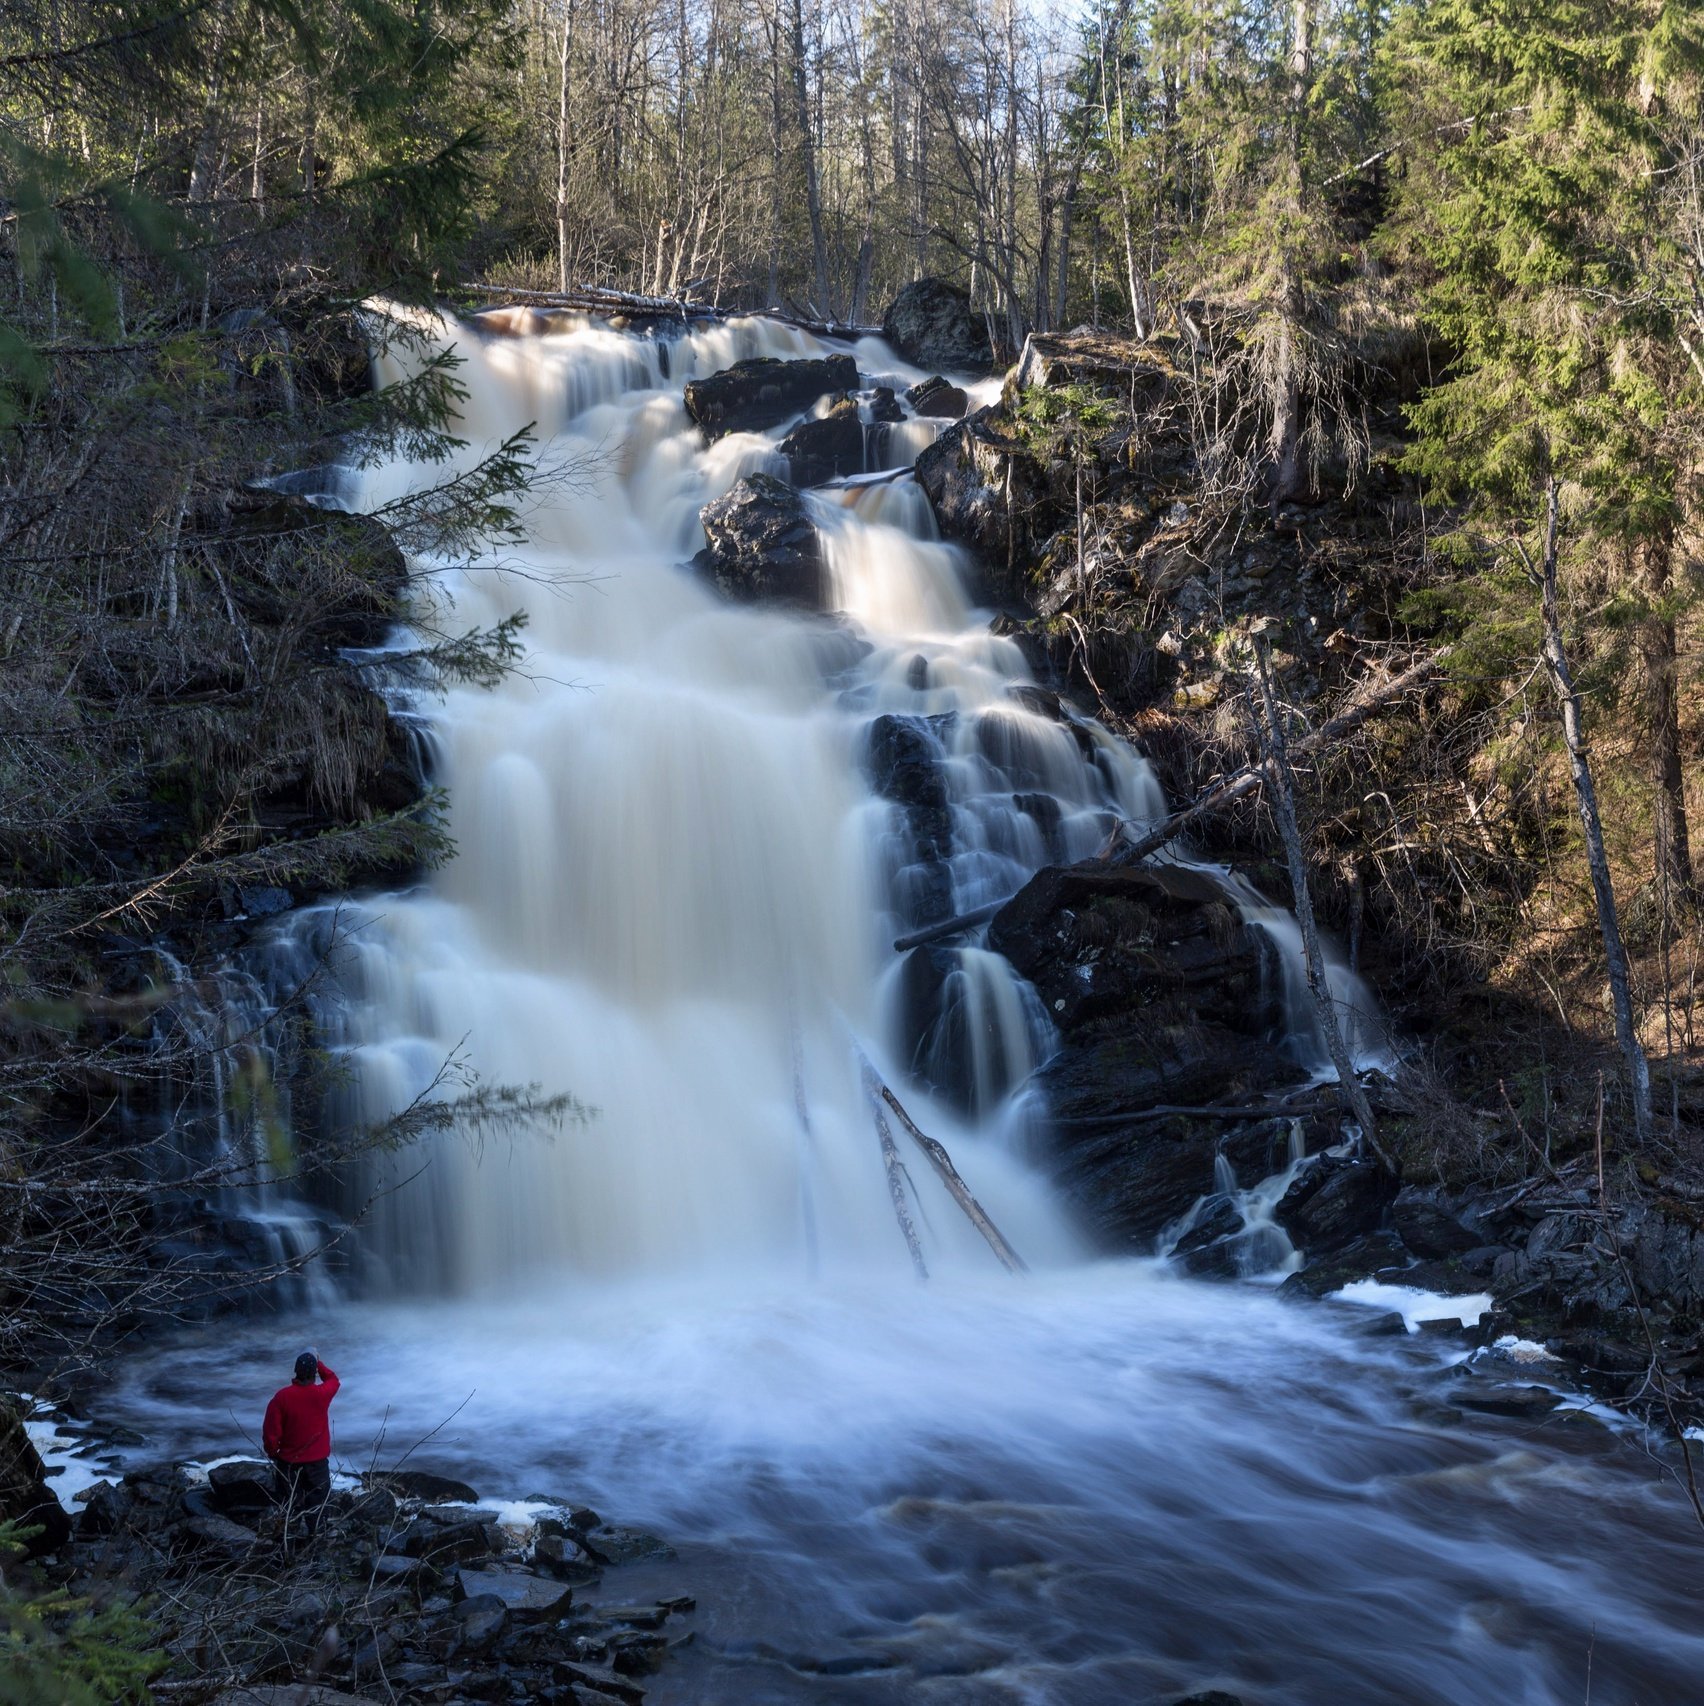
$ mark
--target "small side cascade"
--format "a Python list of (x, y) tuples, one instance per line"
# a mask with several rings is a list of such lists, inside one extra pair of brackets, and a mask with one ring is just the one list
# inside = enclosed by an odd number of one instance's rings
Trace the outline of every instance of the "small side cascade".
[(1299, 1174), (1323, 1154), (1341, 1152), (1341, 1147), (1307, 1156), (1303, 1121), (1299, 1117), (1290, 1119), (1288, 1157), (1285, 1165), (1245, 1187), (1239, 1182), (1234, 1165), (1222, 1148), (1214, 1157), (1214, 1191), (1201, 1197), (1180, 1221), (1159, 1238), (1157, 1254), (1194, 1273), (1277, 1282), (1298, 1268), (1301, 1258), (1289, 1236), (1274, 1218), (1274, 1211)]
[[(325, 1214), (279, 1183), (296, 1168), (290, 1087), (297, 1068), (293, 1030), (280, 1011), (276, 992), (292, 986), (292, 975), (306, 969), (282, 963), (281, 937), (271, 937), (198, 983), (172, 954), (159, 949), (164, 982), (173, 992), (152, 1026), (152, 1045), (161, 1063), (162, 1104), (153, 1116), (163, 1140), (143, 1150), (155, 1163), (157, 1182), (184, 1187), (163, 1199), (172, 1226), (162, 1252), (179, 1265), (214, 1278), (222, 1272), (269, 1275), (269, 1304), (293, 1308), (331, 1301), (336, 1287), (317, 1254), (335, 1228)], [(196, 1178), (206, 1170), (215, 1177), (211, 1186)], [(257, 891), (264, 904), (273, 894)]]

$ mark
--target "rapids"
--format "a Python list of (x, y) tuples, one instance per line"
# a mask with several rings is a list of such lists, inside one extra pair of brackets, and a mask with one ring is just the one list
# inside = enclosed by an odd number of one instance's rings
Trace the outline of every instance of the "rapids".
[[(1367, 1337), (1353, 1308), (1295, 1308), (1263, 1288), (1186, 1282), (1154, 1262), (1092, 1260), (1035, 1163), (1045, 1115), (1021, 1089), (1052, 1037), (1034, 993), (976, 941), (943, 950), (921, 992), (890, 944), (920, 920), (1005, 897), (1042, 863), (1090, 854), (1117, 820), (1150, 821), (1165, 804), (1141, 757), (1087, 718), (1051, 714), (1012, 643), (990, 635), (913, 481), (854, 482), (812, 495), (840, 619), (726, 605), (683, 565), (702, 542), (697, 511), (747, 472), (776, 468), (779, 430), (704, 444), (682, 408), (681, 383), (749, 355), (818, 353), (816, 341), (762, 320), (721, 324), (664, 341), (577, 320), (525, 337), (430, 325), (463, 359), (465, 458), (532, 421), (556, 477), (530, 500), (522, 546), (487, 562), (430, 564), (432, 620), (465, 631), (525, 612), (525, 664), (496, 690), (453, 688), (428, 712), (459, 856), (425, 888), (297, 913), (273, 951), (335, 968), (319, 1021), (351, 1070), (337, 1118), (382, 1117), (424, 1090), (457, 1053), (488, 1082), (571, 1094), (593, 1112), (550, 1136), (437, 1140), (372, 1179), (368, 1285), (296, 1324), (220, 1325), (127, 1367), (111, 1402), (161, 1450), (238, 1450), (298, 1333), (339, 1369), (337, 1456), (354, 1469), (409, 1449), (495, 1493), (563, 1492), (667, 1533), (682, 1549), (668, 1588), (700, 1595), (699, 1635), (653, 1683), (654, 1702), (1158, 1702), (1217, 1686), (1260, 1706), (1449, 1702), (1674, 1706), (1701, 1697), (1694, 1533), (1666, 1472), (1602, 1419), (1581, 1411), (1543, 1427), (1463, 1417), (1447, 1400), (1474, 1373), (1445, 1341)], [(933, 1283), (911, 1283), (859, 1074), (860, 1050), (877, 1062), (1035, 1271), (1006, 1276), (925, 1169), (910, 1168)], [(933, 849), (868, 779), (873, 723), (900, 716), (931, 746), (947, 788), (948, 846)], [(349, 502), (371, 510), (432, 475), (398, 463), (353, 473)], [(1365, 1055), (1382, 1046), (1367, 995), (1340, 967), (1332, 979)], [(1244, 895), (1296, 984), (1294, 922)], [(868, 383), (917, 379), (873, 340), (853, 350)], [(933, 429), (907, 421), (871, 457), (907, 463)], [(1319, 1064), (1304, 991), (1289, 988), (1296, 1051)]]

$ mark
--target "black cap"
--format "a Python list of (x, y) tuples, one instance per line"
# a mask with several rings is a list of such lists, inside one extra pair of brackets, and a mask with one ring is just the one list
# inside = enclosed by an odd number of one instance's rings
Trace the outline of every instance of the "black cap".
[(307, 1381), (316, 1377), (318, 1365), (316, 1356), (311, 1351), (304, 1351), (295, 1360), (295, 1375), (298, 1380)]

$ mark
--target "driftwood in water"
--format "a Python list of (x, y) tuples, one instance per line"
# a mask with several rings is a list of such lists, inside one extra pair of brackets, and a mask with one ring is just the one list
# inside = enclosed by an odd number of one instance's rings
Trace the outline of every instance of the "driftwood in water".
[[(1116, 840), (1127, 830), (1120, 824), (1111, 842), (1096, 857), (1099, 862), (1122, 866), (1138, 863), (1190, 829), (1205, 817), (1258, 790), (1269, 778), (1267, 763), (1263, 759), (1213, 784), (1190, 806), (1179, 811), (1126, 846), (1118, 849)], [(1355, 696), (1343, 710), (1294, 743), (1293, 756), (1305, 756), (1350, 733), (1413, 686), (1423, 683), (1438, 671), (1453, 649), (1446, 645), (1388, 680)], [(955, 935), (991, 920), (1008, 903), (1002, 900), (896, 938), (894, 948), (901, 952)]]
[(561, 291), (537, 291), (476, 282), (459, 287), (469, 293), (526, 306), (563, 309), (604, 314), (621, 313), (640, 316), (716, 320), (747, 317), (769, 318), (818, 336), (848, 341), (881, 334), (881, 328), (810, 319), (776, 308), (733, 309), (674, 298), (622, 292), (600, 287), (574, 287)]
[(866, 1063), (865, 1078), (876, 1129), (882, 1152), (890, 1194), (897, 1221), (905, 1239), (917, 1277), (926, 1281), (929, 1276), (906, 1196), (904, 1168), (887, 1122), (878, 1093), (878, 1082)]
[(944, 1146), (920, 1130), (888, 1086), (881, 1083), (879, 1094), (924, 1153), (952, 1196), (1007, 1270), (1014, 1273), (1027, 1272), (1027, 1265), (1005, 1238), (963, 1181)]
[(1009, 897), (915, 931), (896, 939), (893, 944), (896, 951), (903, 952), (965, 931), (991, 920), (1009, 901)]

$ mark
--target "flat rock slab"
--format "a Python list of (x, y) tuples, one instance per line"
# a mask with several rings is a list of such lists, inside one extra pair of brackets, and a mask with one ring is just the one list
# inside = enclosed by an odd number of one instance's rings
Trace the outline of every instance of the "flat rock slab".
[(544, 1621), (565, 1615), (572, 1605), (572, 1588), (559, 1581), (519, 1571), (497, 1570), (464, 1570), (457, 1572), (455, 1590), (457, 1599), (471, 1600), (489, 1596), (498, 1599), (514, 1617), (524, 1620)]

